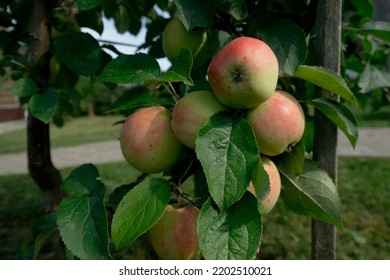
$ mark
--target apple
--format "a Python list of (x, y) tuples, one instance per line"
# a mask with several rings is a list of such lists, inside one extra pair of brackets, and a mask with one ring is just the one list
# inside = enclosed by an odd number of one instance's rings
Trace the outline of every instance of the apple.
[(246, 109), (255, 107), (269, 98), (275, 90), (277, 84), (279, 67), (277, 59), (271, 48), (263, 41), (255, 38), (247, 37), (239, 37), (230, 42), (217, 52), (211, 61), (208, 70), (208, 80), (213, 90), (220, 102), (229, 107), (240, 109)]
[(305, 116), (302, 108), (298, 101), (292, 95), (285, 91), (277, 90), (267, 101), (254, 108), (247, 111), (246, 119), (249, 121), (253, 128), (256, 137), (260, 152), (266, 155), (271, 156), (279, 155), (297, 143), (302, 138), (305, 127)]
[(168, 205), (163, 214), (156, 224), (149, 230), (149, 235), (152, 247), (153, 247), (157, 254), (161, 259), (176, 260), (188, 260), (197, 258), (200, 252), (197, 230), (197, 222), (199, 214), (199, 209), (192, 205), (188, 205), (181, 208), (176, 208), (172, 205)]
[(182, 48), (186, 48), (190, 49), (194, 60), (194, 67), (198, 66), (205, 62), (207, 55), (207, 31), (204, 29), (194, 30), (188, 31), (178, 17), (173, 17), (168, 23), (163, 33), (162, 38), (162, 44), (164, 53), (169, 60), (173, 63)]
[(176, 137), (173, 132), (171, 125), (171, 114), (165, 107), (159, 106), (143, 108), (138, 110), (129, 116), (122, 127), (120, 137), (120, 145), (122, 153), (125, 159), (134, 167), (145, 173), (153, 173), (167, 171), (171, 169), (182, 157), (185, 147)]
[[(277, 202), (280, 196), (281, 188), (281, 180), (279, 172), (277, 166), (269, 158), (262, 156), (261, 160), (263, 164), (264, 169), (269, 177), (270, 187), (270, 191), (264, 199), (260, 200), (262, 195), (262, 190), (255, 187), (252, 180), (249, 185), (248, 190), (252, 193), (258, 198), (259, 204), (259, 209), (261, 214), (267, 214), (273, 209)], [(253, 175), (256, 176), (256, 174)]]
[(195, 141), (199, 131), (205, 124), (208, 119), (217, 112), (229, 110), (228, 108), (221, 104), (212, 92), (206, 91), (196, 91), (189, 93), (180, 99), (175, 105), (172, 114), (172, 128), (176, 136), (183, 144), (192, 149), (195, 149)]

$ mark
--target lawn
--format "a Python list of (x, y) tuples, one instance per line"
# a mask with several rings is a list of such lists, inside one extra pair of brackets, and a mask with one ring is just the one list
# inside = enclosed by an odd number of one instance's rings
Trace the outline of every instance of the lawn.
[[(98, 116), (92, 117), (82, 117), (67, 121), (63, 127), (51, 126), (50, 130), (51, 144), (51, 148), (62, 147), (68, 147), (86, 143), (109, 140), (113, 140), (118, 138), (120, 129), (120, 125), (114, 125), (119, 121), (125, 120), (123, 116), (108, 116), (104, 117)], [(26, 151), (26, 129), (20, 129), (0, 135), (0, 154), (19, 152)]]
[(378, 109), (379, 110), (372, 111), (369, 109), (363, 110), (354, 108), (354, 113), (360, 127), (386, 127), (390, 126), (390, 107), (389, 105), (385, 105)]

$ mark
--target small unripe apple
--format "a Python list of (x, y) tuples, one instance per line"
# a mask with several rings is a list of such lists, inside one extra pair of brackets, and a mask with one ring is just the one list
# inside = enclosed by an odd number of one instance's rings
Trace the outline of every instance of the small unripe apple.
[(172, 62), (174, 62), (182, 47), (190, 49), (194, 60), (194, 66), (200, 65), (204, 62), (206, 58), (207, 48), (207, 32), (205, 29), (193, 30), (188, 31), (178, 17), (173, 17), (168, 23), (163, 33), (162, 38), (163, 50), (167, 58)]
[(246, 118), (251, 124), (255, 133), (260, 152), (269, 156), (273, 156), (281, 154), (289, 147), (293, 146), (302, 138), (305, 127), (305, 116), (301, 106), (297, 100), (290, 94), (284, 91), (278, 90), (265, 102), (255, 108), (248, 110)]
[(213, 90), (220, 102), (229, 107), (241, 109), (252, 108), (267, 100), (274, 92), (277, 84), (278, 76), (278, 61), (272, 49), (263, 41), (255, 38), (247, 37), (239, 37), (230, 42), (221, 49), (213, 58), (208, 69), (208, 80)]
[(145, 173), (155, 173), (169, 170), (181, 159), (185, 147), (176, 137), (173, 132), (171, 125), (171, 116), (169, 111), (165, 108), (161, 106), (153, 106), (146, 108), (140, 109), (129, 116), (123, 126), (121, 132), (120, 140), (121, 150), (125, 159), (134, 167)]
[(161, 259), (176, 260), (187, 260), (197, 258), (200, 252), (197, 230), (197, 222), (199, 214), (199, 209), (192, 205), (188, 205), (181, 208), (176, 208), (171, 205), (168, 205), (163, 214), (156, 224), (149, 230), (149, 235), (152, 246)]
[(228, 108), (221, 104), (212, 92), (206, 91), (194, 91), (184, 96), (176, 103), (172, 113), (172, 128), (176, 136), (183, 144), (192, 149), (195, 149), (195, 142), (198, 132), (205, 124), (208, 119), (217, 112), (229, 110)]
[[(261, 214), (267, 214), (273, 209), (277, 202), (280, 196), (281, 188), (281, 180), (279, 172), (276, 165), (269, 158), (262, 156), (262, 161), (264, 169), (269, 176), (270, 190), (268, 194), (264, 199), (260, 201), (260, 207), (259, 207)], [(252, 193), (259, 199), (262, 195), (262, 190), (257, 189), (254, 185), (252, 180), (249, 185), (248, 190)], [(253, 175), (256, 176), (256, 174)]]

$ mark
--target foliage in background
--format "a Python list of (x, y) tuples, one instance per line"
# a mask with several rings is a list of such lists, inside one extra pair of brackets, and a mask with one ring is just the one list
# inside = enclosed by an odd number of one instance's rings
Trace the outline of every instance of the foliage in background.
[[(364, 1), (345, 1), (344, 14), (343, 35), (342, 39), (343, 43), (343, 57), (342, 61), (343, 71), (349, 85), (354, 92), (359, 101), (360, 107), (367, 112), (374, 112), (384, 106), (389, 105), (390, 99), (390, 33), (389, 35), (390, 25), (389, 18), (382, 18), (378, 21), (374, 21), (374, 6), (373, 1), (366, 0)], [(383, 11), (375, 11), (379, 14)]]

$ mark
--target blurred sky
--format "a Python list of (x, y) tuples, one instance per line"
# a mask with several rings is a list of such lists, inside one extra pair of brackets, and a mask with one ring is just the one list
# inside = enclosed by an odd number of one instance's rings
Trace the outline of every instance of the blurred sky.
[[(128, 54), (132, 54), (136, 53), (136, 47), (129, 46), (128, 44), (137, 46), (142, 45), (145, 41), (146, 32), (146, 28), (143, 27), (140, 32), (136, 37), (128, 32), (122, 34), (118, 33), (115, 27), (114, 20), (112, 19), (103, 18), (104, 28), (102, 35), (98, 34), (97, 32), (91, 29), (87, 28), (83, 28), (82, 30), (89, 33), (97, 39), (100, 40), (104, 40), (112, 42), (118, 42), (114, 45), (120, 53)], [(167, 70), (170, 66), (170, 62), (165, 58), (163, 59), (158, 59), (159, 64), (162, 71)], [(116, 56), (113, 52), (109, 52), (111, 55)]]

